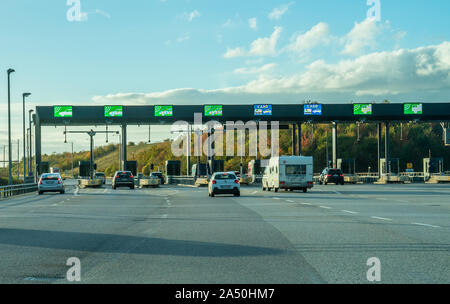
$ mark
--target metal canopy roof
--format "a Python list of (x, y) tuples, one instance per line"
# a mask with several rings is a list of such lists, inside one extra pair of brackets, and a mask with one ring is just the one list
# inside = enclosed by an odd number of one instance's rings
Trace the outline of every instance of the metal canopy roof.
[(353, 104), (322, 104), (322, 115), (310, 116), (304, 114), (303, 104), (291, 105), (281, 105), (276, 104), (272, 105), (272, 116), (254, 116), (254, 105), (223, 105), (223, 115), (219, 117), (205, 117), (203, 105), (173, 105), (173, 117), (155, 117), (155, 106), (123, 106), (123, 117), (105, 117), (105, 106), (72, 106), (72, 117), (55, 117), (53, 106), (36, 107), (36, 120), (42, 126), (106, 125), (164, 124), (168, 125), (178, 121), (185, 121), (194, 124), (194, 113), (202, 113), (203, 122), (214, 120), (224, 123), (228, 121), (278, 121), (282, 124), (305, 122), (323, 123), (328, 122), (369, 122), (396, 121), (400, 122), (417, 121), (425, 122), (436, 121), (450, 121), (450, 103), (423, 103), (423, 113), (418, 115), (404, 115), (404, 104), (372, 104), (372, 115), (353, 115)]

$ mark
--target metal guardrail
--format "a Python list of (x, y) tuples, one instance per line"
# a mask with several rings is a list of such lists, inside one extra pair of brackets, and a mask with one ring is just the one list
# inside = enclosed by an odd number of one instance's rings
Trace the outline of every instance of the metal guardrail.
[(37, 184), (20, 184), (18, 185), (6, 186), (0, 187), (0, 200), (17, 195), (22, 194), (33, 192), (35, 192), (39, 189)]

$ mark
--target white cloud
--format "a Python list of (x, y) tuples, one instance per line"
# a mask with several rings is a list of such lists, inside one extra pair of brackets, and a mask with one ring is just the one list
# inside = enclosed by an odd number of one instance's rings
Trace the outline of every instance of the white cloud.
[(246, 55), (246, 51), (242, 48), (240, 47), (232, 49), (228, 48), (226, 53), (224, 54), (224, 58), (228, 58), (241, 57)]
[(192, 22), (195, 18), (199, 18), (201, 15), (201, 13), (197, 10), (193, 10), (195, 11), (189, 12), (191, 13), (185, 12), (182, 14), (182, 18), (185, 18), (187, 21)]
[(182, 35), (177, 38), (177, 42), (180, 43), (186, 41), (190, 39), (190, 34), (188, 33), (186, 33)]
[(275, 8), (272, 10), (268, 17), (272, 20), (278, 20), (288, 11), (290, 6), (294, 4), (294, 2), (290, 2), (290, 3), (282, 5), (282, 6)]
[(259, 74), (270, 71), (271, 70), (273, 69), (278, 65), (274, 63), (269, 63), (271, 64), (267, 64), (260, 67), (244, 68), (239, 68), (234, 70), (234, 73), (237, 74)]
[(252, 18), (248, 20), (249, 23), (249, 27), (254, 30), (257, 30), (258, 29), (257, 22), (257, 18)]
[(276, 54), (276, 46), (279, 39), (282, 31), (282, 27), (275, 27), (273, 32), (270, 37), (260, 38), (256, 40), (251, 43), (249, 51), (246, 51), (244, 48), (240, 47), (232, 49), (228, 49), (224, 56), (226, 58), (230, 58), (246, 56), (268, 56)]
[(323, 22), (320, 22), (305, 33), (296, 34), (292, 38), (293, 42), (286, 48), (289, 50), (301, 54), (305, 51), (312, 49), (319, 46), (328, 44), (331, 38), (330, 35), (330, 30), (328, 24)]
[(345, 45), (344, 51), (343, 49), (342, 54), (356, 56), (361, 55), (365, 49), (369, 48), (373, 49), (376, 45), (377, 39), (379, 37), (383, 30), (389, 27), (389, 23), (379, 23), (372, 19), (367, 19), (359, 23), (355, 22), (353, 29), (342, 39)]
[(221, 103), (227, 104), (240, 103), (265, 102), (270, 100), (278, 102), (290, 103), (312, 98), (324, 102), (343, 102), (356, 98), (368, 100), (374, 98), (382, 99), (386, 98), (401, 101), (408, 97), (423, 101), (430, 98), (435, 101), (439, 98), (445, 100), (450, 92), (450, 42), (445, 42), (439, 45), (424, 47), (410, 50), (404, 49), (388, 52), (378, 52), (366, 55), (350, 60), (343, 60), (335, 64), (329, 64), (322, 60), (316, 61), (309, 65), (305, 73), (274, 77), (264, 74), (257, 79), (242, 86), (212, 90), (190, 89), (181, 89), (145, 94), (134, 93), (109, 95), (93, 97), (95, 102), (105, 104), (154, 104), (161, 103), (184, 104)]
[(276, 27), (275, 26), (274, 31), (270, 37), (262, 38), (260, 38), (252, 42), (249, 53), (251, 55), (261, 56), (274, 55), (275, 53), (276, 45), (280, 37), (282, 31), (282, 27)]

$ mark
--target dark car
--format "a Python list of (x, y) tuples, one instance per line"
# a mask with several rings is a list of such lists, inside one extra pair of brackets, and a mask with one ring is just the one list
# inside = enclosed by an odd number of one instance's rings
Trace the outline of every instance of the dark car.
[(132, 172), (128, 171), (117, 171), (114, 176), (112, 182), (112, 188), (115, 189), (118, 187), (130, 187), (128, 188), (133, 189), (135, 188), (134, 179)]
[(151, 176), (159, 178), (161, 182), (161, 185), (164, 185), (165, 184), (165, 180), (164, 175), (160, 172), (153, 172), (152, 174), (151, 172)]
[(327, 185), (329, 183), (344, 185), (344, 176), (342, 170), (340, 169), (327, 168), (322, 171), (322, 172), (319, 178), (319, 184), (323, 184)]

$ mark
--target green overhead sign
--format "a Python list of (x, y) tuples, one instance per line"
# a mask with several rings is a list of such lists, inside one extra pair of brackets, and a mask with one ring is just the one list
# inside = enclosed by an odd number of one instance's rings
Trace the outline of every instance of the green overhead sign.
[(404, 104), (404, 114), (407, 115), (419, 115), (423, 114), (423, 105), (419, 103), (412, 103), (408, 104)]
[(205, 105), (204, 108), (204, 115), (207, 117), (219, 117), (223, 116), (223, 106), (221, 105)]
[(155, 116), (158, 117), (172, 117), (173, 115), (173, 106), (169, 105), (170, 106), (164, 105), (166, 106), (155, 106)]
[(62, 118), (67, 117), (72, 117), (73, 115), (72, 106), (55, 106), (54, 109), (54, 117)]
[(354, 104), (353, 107), (353, 114), (356, 115), (372, 115), (372, 104)]
[(105, 117), (123, 117), (123, 106), (106, 106), (104, 107)]

